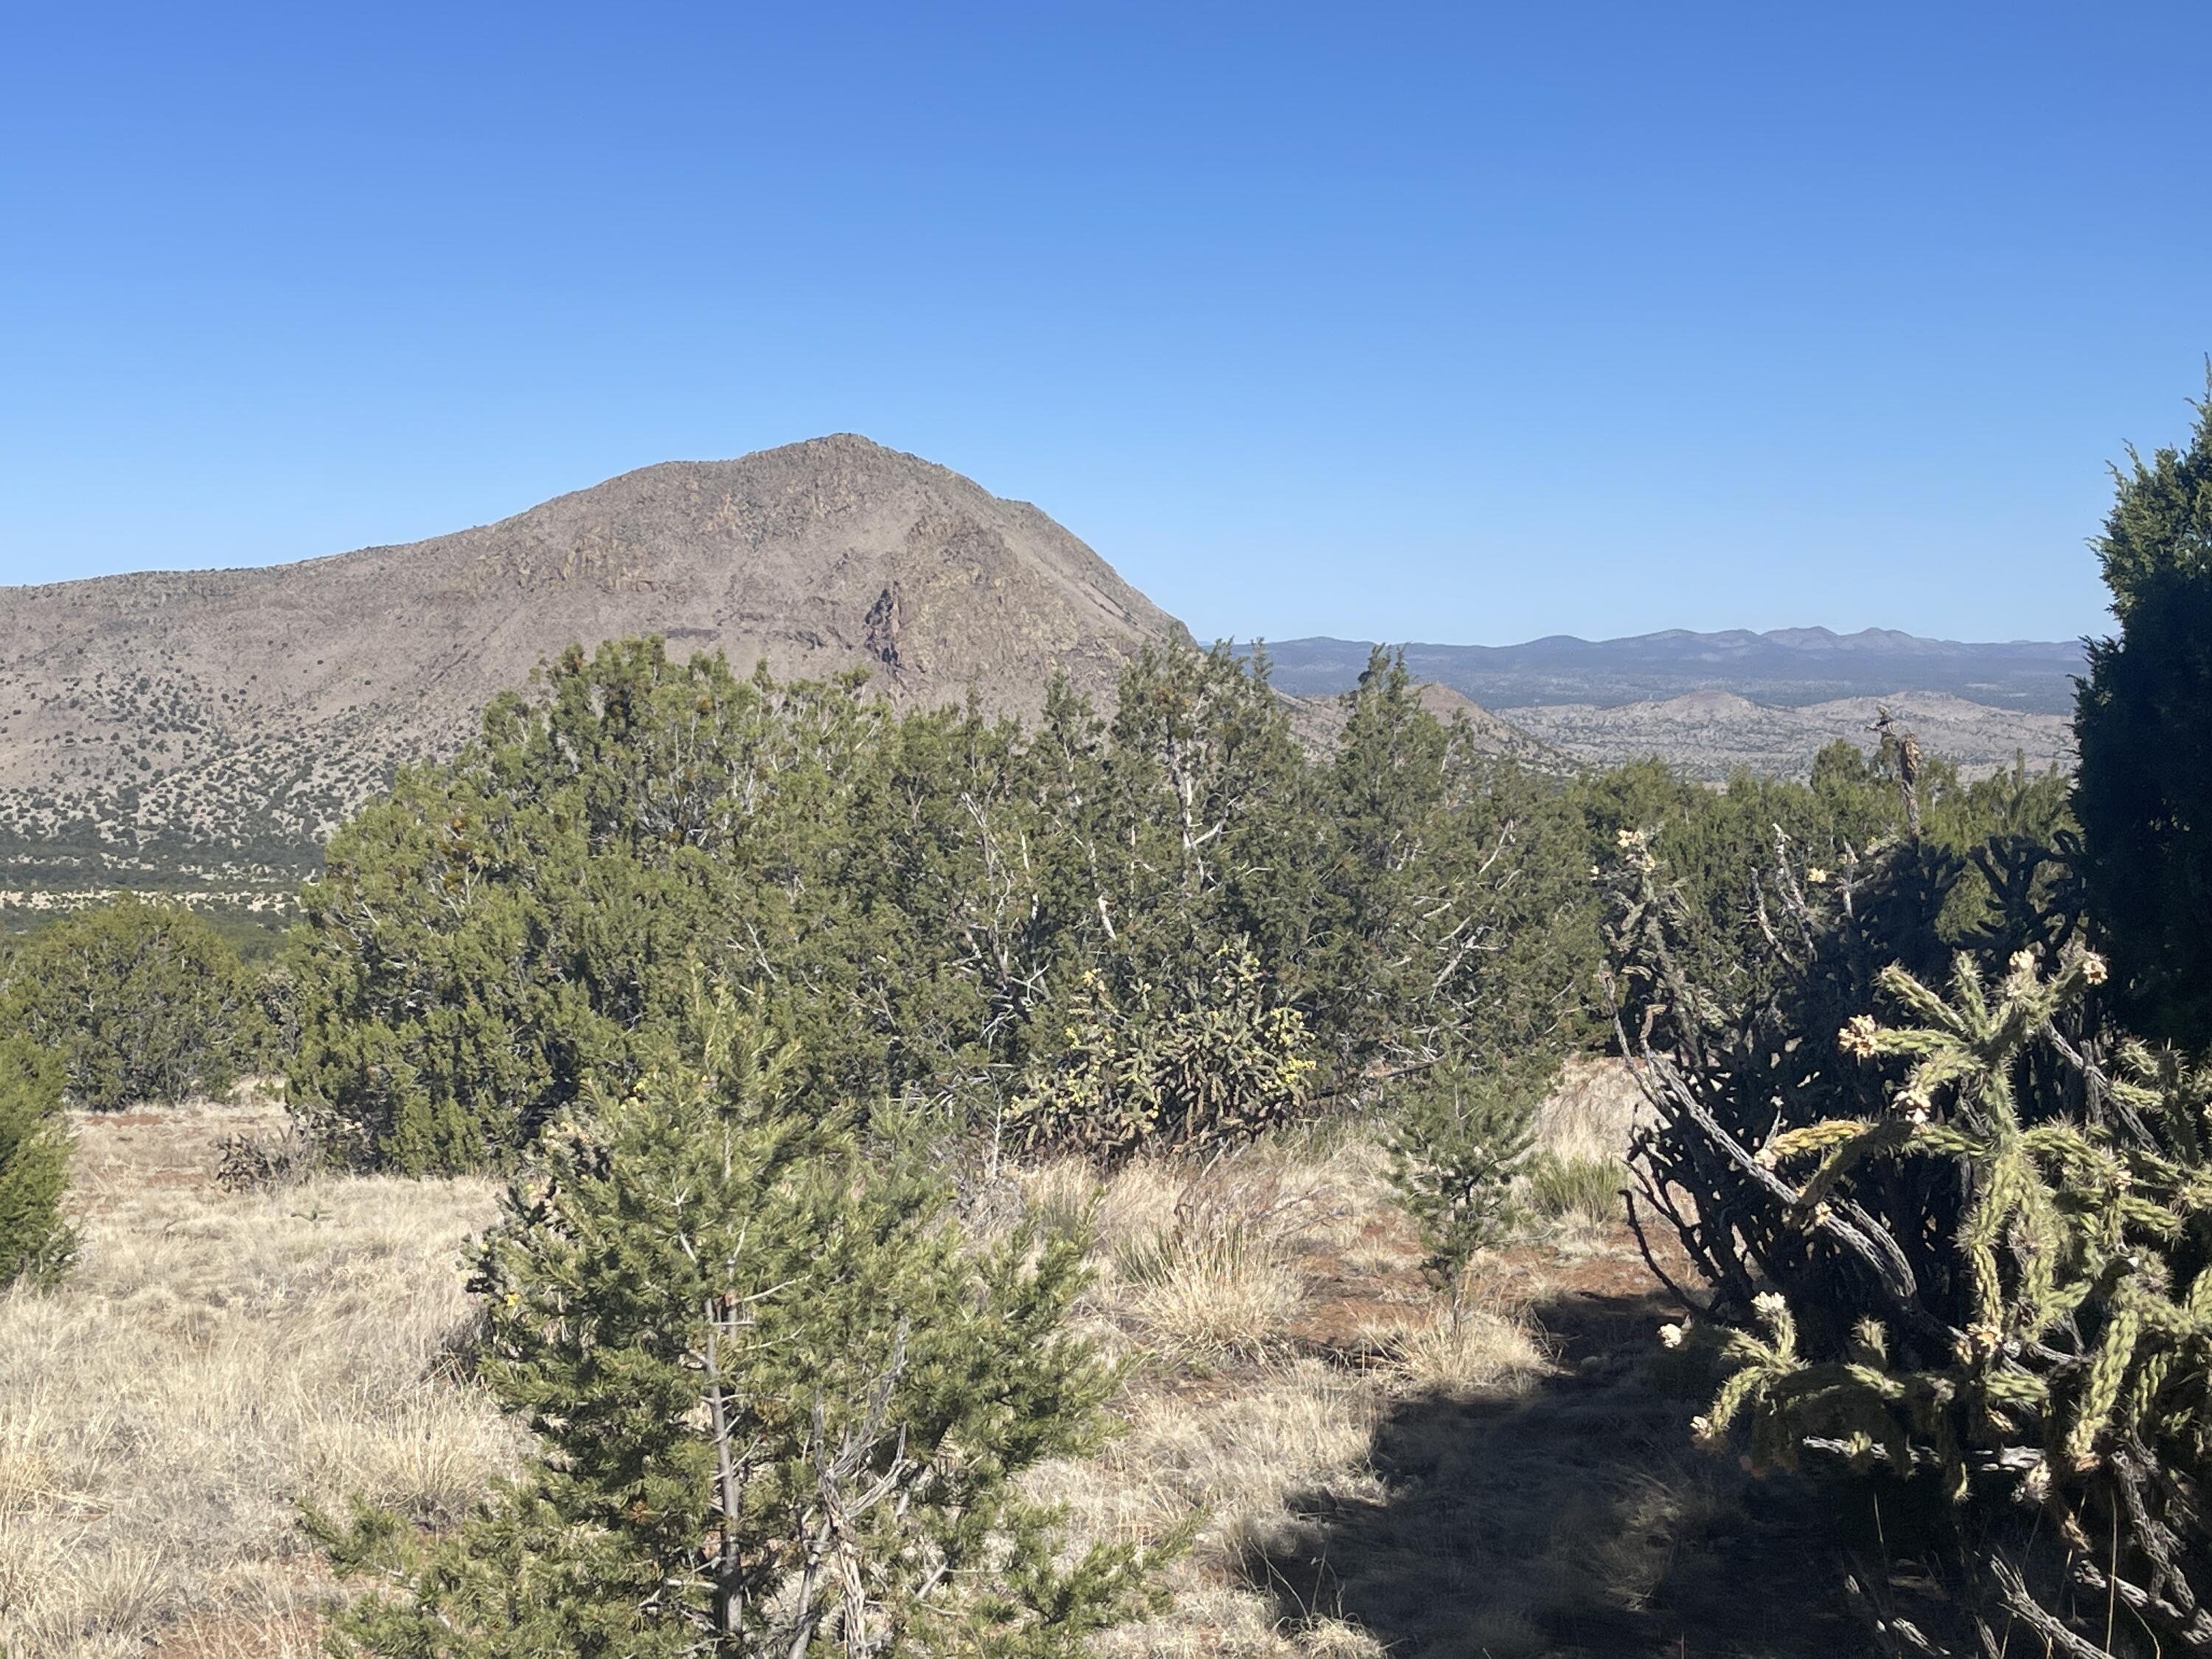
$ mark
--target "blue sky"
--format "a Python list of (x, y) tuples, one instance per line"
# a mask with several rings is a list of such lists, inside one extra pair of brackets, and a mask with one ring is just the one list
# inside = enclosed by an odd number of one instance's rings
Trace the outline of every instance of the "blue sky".
[(2103, 623), (2089, 536), (2124, 446), (2179, 439), (2212, 346), (2212, 242), (2202, 106), (2212, 7), (1774, 4), (760, 6), (22, 6), (0, 34), (0, 581), (293, 559), (457, 529), (653, 460), (730, 455), (831, 430), (858, 430), (1040, 503), (1204, 635), (1337, 635), (1481, 642), (1684, 627), (1886, 624), (1966, 638), (2070, 636)]

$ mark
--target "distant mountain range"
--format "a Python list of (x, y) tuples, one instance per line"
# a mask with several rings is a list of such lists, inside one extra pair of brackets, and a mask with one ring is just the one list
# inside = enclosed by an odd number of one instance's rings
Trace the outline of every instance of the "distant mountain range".
[[(1412, 643), (1403, 646), (1410, 670), (1497, 711), (1557, 705), (1619, 706), (1707, 692), (1726, 693), (1775, 708), (1796, 708), (1844, 699), (1888, 696), (1906, 691), (1943, 693), (1969, 702), (2029, 714), (2071, 714), (2074, 677), (2085, 670), (2081, 641), (1973, 643), (1931, 639), (1880, 628), (1841, 635), (1814, 626), (1763, 632), (1672, 630), (1598, 641), (1558, 635), (1504, 647)], [(1299, 696), (1323, 696), (1350, 689), (1368, 660), (1370, 643), (1317, 637), (1265, 642), (1278, 685)]]
[[(33, 890), (164, 884), (265, 902), (312, 866), (321, 836), (406, 760), (451, 751), (474, 730), (483, 704), (567, 644), (656, 632), (677, 652), (719, 648), (742, 671), (763, 659), (781, 677), (824, 675), (857, 665), (908, 707), (976, 696), (988, 709), (1030, 714), (1055, 672), (1107, 702), (1121, 665), (1144, 643), (1188, 638), (1183, 626), (1034, 505), (1000, 497), (945, 468), (846, 434), (723, 461), (649, 466), (475, 530), (267, 568), (121, 575), (0, 591), (0, 913)], [(1896, 702), (1930, 748), (1984, 770), (2023, 752), (2035, 763), (2065, 761), (2074, 644), (1963, 645), (1876, 630), (1846, 636), (1813, 628), (1771, 633), (1661, 634), (1595, 643), (1559, 637), (1510, 647), (1408, 646), (1428, 706), (1470, 721), (1481, 743), (1552, 768), (1658, 753), (1696, 776), (1721, 777), (1736, 767), (1799, 773), (1836, 736), (1867, 743), (1877, 698)], [(1368, 646), (1313, 638), (1267, 646), (1301, 736), (1326, 745), (1342, 720), (1333, 696), (1356, 683)]]

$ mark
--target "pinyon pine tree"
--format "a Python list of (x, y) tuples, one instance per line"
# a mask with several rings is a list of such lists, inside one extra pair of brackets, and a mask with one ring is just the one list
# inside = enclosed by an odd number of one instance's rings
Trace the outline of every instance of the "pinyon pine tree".
[(1496, 1067), (1479, 1069), (1455, 1060), (1411, 1076), (1395, 1093), (1396, 1129), (1391, 1143), (1390, 1176), (1421, 1235), (1428, 1272), (1447, 1293), (1455, 1321), (1463, 1313), (1468, 1269), (1481, 1250), (1504, 1243), (1520, 1215), (1513, 1185), (1535, 1145), (1534, 1109), (1559, 1079), (1556, 1060), (1509, 1073)]
[(60, 1216), (58, 1205), (67, 1181), (68, 1142), (62, 1121), (59, 1069), (47, 1053), (18, 1036), (0, 1041), (0, 1286), (61, 1267), (70, 1254), (75, 1237)]
[(723, 1000), (700, 1014), (690, 1054), (646, 1068), (633, 1087), (556, 1122), (483, 1249), (477, 1280), (489, 1317), (483, 1380), (538, 1436), (533, 1464), (450, 1538), (422, 1544), (396, 1517), (359, 1507), (344, 1528), (312, 1514), (307, 1523), (345, 1571), (381, 1571), (404, 1590), (359, 1604), (339, 1620), (340, 1649), (359, 1654), (501, 1659), (559, 1653), (630, 1659), (699, 1656), (1063, 1655), (1147, 1603), (1147, 1559), (1126, 1545), (1069, 1553), (1051, 1510), (1023, 1492), (1024, 1470), (1096, 1443), (1114, 1373), (1062, 1321), (1083, 1280), (1079, 1237), (1022, 1237), (970, 1249), (945, 1215), (942, 1191), (896, 1158), (864, 1157), (848, 1118), (799, 1086), (793, 1054)]

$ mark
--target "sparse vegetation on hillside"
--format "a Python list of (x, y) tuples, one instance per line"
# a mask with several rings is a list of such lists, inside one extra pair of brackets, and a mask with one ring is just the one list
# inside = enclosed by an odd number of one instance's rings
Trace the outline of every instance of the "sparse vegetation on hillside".
[(460, 534), (273, 568), (127, 574), (33, 588), (0, 587), (0, 860), (15, 860), (22, 889), (132, 886), (134, 868), (227, 866), (226, 879), (166, 883), (263, 897), (313, 868), (321, 841), (405, 763), (449, 756), (471, 734), (488, 700), (572, 638), (591, 644), (656, 628), (749, 667), (764, 656), (785, 676), (827, 678), (863, 665), (902, 704), (933, 704), (977, 689), (989, 713), (1032, 712), (1055, 666), (1095, 694), (1139, 642), (1182, 637), (1181, 628), (1046, 515), (928, 463), (844, 434), (727, 461), (649, 467)]

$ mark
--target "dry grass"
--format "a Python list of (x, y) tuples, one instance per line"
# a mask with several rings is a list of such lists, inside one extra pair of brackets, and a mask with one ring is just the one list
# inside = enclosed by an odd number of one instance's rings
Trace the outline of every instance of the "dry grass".
[(228, 1196), (179, 1167), (190, 1147), (211, 1158), (211, 1129), (249, 1116), (211, 1109), (198, 1114), (143, 1114), (80, 1126), (84, 1256), (59, 1291), (0, 1297), (0, 1640), (15, 1654), (85, 1656), (134, 1653), (158, 1630), (189, 1615), (217, 1615), (270, 1631), (261, 1652), (330, 1593), (301, 1549), (294, 1506), (301, 1497), (329, 1504), (356, 1491), (429, 1523), (457, 1516), (514, 1455), (518, 1440), (476, 1392), (453, 1378), (448, 1352), (472, 1319), (459, 1267), (464, 1240), (492, 1213), (489, 1184), (330, 1179), (277, 1194)]
[[(1589, 1609), (1628, 1620), (1680, 1591), (1685, 1541), (1726, 1520), (1737, 1494), (1689, 1452), (1680, 1427), (1696, 1402), (1652, 1390), (1626, 1359), (1593, 1392), (1588, 1356), (1535, 1327), (1525, 1310), (1624, 1305), (1607, 1353), (1652, 1349), (1640, 1267), (1595, 1224), (1564, 1255), (1558, 1238), (1486, 1262), (1461, 1318), (1449, 1319), (1414, 1271), (1419, 1254), (1370, 1140), (1340, 1131), (1324, 1140), (1273, 1142), (1209, 1162), (1137, 1161), (1108, 1176), (1058, 1163), (1000, 1179), (975, 1218), (993, 1231), (1025, 1213), (1048, 1226), (1094, 1225), (1096, 1279), (1079, 1317), (1128, 1366), (1120, 1436), (1099, 1455), (1037, 1470), (1036, 1490), (1065, 1506), (1076, 1540), (1150, 1540), (1189, 1527), (1192, 1547), (1168, 1571), (1173, 1611), (1099, 1643), (1112, 1659), (1376, 1659), (1391, 1655), (1584, 1652), (1558, 1636)], [(276, 1194), (227, 1196), (208, 1184), (218, 1136), (254, 1124), (252, 1113), (209, 1109), (84, 1125), (76, 1197), (87, 1247), (78, 1273), (53, 1294), (0, 1297), (0, 1641), (15, 1656), (120, 1659), (152, 1638), (185, 1659), (295, 1659), (314, 1651), (333, 1589), (301, 1544), (294, 1505), (361, 1492), (434, 1527), (456, 1516), (522, 1447), (452, 1360), (471, 1322), (460, 1265), (465, 1239), (493, 1214), (488, 1183), (325, 1180)], [(1559, 1159), (1617, 1160), (1628, 1119), (1612, 1079), (1585, 1074), (1545, 1109), (1544, 1144)], [(1635, 1640), (1588, 1651), (1676, 1652), (1637, 1625)]]
[(1380, 1328), (1378, 1347), (1389, 1357), (1400, 1382), (1416, 1392), (1452, 1398), (1505, 1397), (1522, 1392), (1548, 1368), (1549, 1358), (1539, 1336), (1526, 1319), (1508, 1312), (1486, 1309), (1468, 1309), (1455, 1318), (1440, 1311), (1416, 1322)]
[[(1275, 1141), (1207, 1162), (1137, 1161), (1103, 1179), (1081, 1164), (1052, 1163), (1022, 1177), (1030, 1212), (1049, 1226), (1090, 1215), (1097, 1229), (1098, 1281), (1089, 1315), (1133, 1365), (1121, 1412), (1126, 1431), (1101, 1456), (1040, 1471), (1038, 1490), (1066, 1507), (1078, 1540), (1152, 1540), (1185, 1523), (1197, 1526), (1190, 1550), (1167, 1574), (1176, 1606), (1168, 1616), (1109, 1635), (1099, 1650), (1127, 1659), (1381, 1658), (1384, 1645), (1321, 1602), (1285, 1610), (1275, 1584), (1253, 1572), (1273, 1533), (1296, 1523), (1291, 1507), (1321, 1492), (1340, 1502), (1382, 1503), (1385, 1488), (1368, 1459), (1378, 1421), (1398, 1395), (1435, 1388), (1512, 1394), (1547, 1363), (1525, 1329), (1499, 1310), (1472, 1313), (1448, 1334), (1431, 1306), (1409, 1306), (1411, 1244), (1382, 1176), (1383, 1159), (1371, 1139), (1339, 1135), (1319, 1142)], [(1350, 1288), (1365, 1316), (1331, 1337), (1315, 1324)]]
[(1281, 1515), (1291, 1494), (1321, 1486), (1373, 1496), (1380, 1490), (1365, 1455), (1383, 1390), (1379, 1378), (1305, 1358), (1268, 1364), (1237, 1378), (1233, 1389), (1198, 1393), (1157, 1377), (1140, 1379), (1121, 1407), (1127, 1431), (1099, 1457), (1040, 1471), (1039, 1492), (1066, 1506), (1077, 1540), (1152, 1540), (1187, 1522), (1198, 1526), (1189, 1553), (1168, 1571), (1176, 1607), (1164, 1618), (1113, 1634), (1101, 1651), (1121, 1656), (1279, 1656), (1305, 1650), (1296, 1630), (1285, 1630), (1271, 1595), (1244, 1582), (1249, 1531)]
[(1569, 1062), (1559, 1087), (1537, 1111), (1535, 1126), (1539, 1146), (1554, 1158), (1567, 1163), (1619, 1163), (1627, 1151), (1631, 1130), (1648, 1109), (1626, 1066), (1618, 1060), (1577, 1059)]

